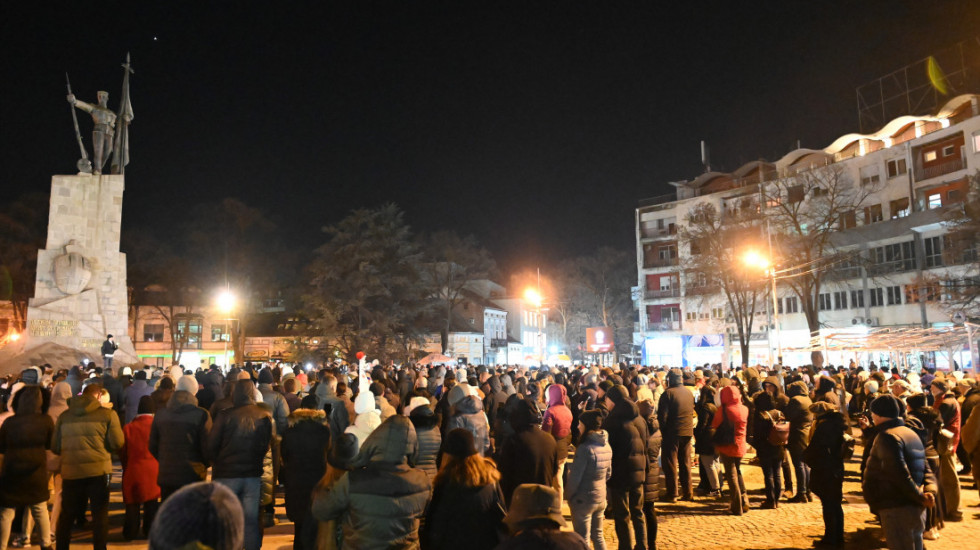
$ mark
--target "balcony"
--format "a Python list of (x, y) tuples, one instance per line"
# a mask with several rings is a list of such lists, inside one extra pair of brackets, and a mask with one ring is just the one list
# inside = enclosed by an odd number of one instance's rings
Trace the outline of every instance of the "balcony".
[(716, 284), (709, 285), (689, 285), (685, 287), (686, 296), (692, 296), (709, 295), (717, 293), (720, 291), (720, 286)]
[(655, 268), (677, 266), (679, 265), (679, 259), (675, 257), (662, 258), (658, 257), (648, 257), (644, 259), (644, 268)]
[(641, 239), (653, 239), (664, 238), (676, 235), (677, 234), (676, 225), (672, 223), (667, 227), (662, 228), (652, 227), (643, 227), (641, 230)]
[(902, 259), (902, 260), (880, 263), (871, 265), (867, 272), (871, 276), (885, 275), (891, 273), (910, 271), (916, 269), (915, 259), (913, 258)]
[(934, 178), (962, 170), (966, 168), (966, 163), (965, 158), (961, 155), (960, 157), (946, 160), (932, 166), (926, 167), (917, 167), (914, 175), (917, 182)]
[(680, 297), (680, 288), (672, 288), (670, 289), (647, 289), (645, 292), (645, 299), (656, 299), (661, 298)]
[(647, 327), (649, 331), (676, 331), (681, 329), (681, 321), (660, 321), (658, 322), (649, 322)]

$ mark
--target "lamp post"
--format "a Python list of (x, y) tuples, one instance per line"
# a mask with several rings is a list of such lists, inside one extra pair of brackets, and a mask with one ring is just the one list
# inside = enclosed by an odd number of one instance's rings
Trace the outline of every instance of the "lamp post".
[(781, 365), (783, 361), (779, 328), (778, 306), (776, 290), (776, 271), (775, 267), (771, 261), (754, 250), (748, 250), (743, 257), (743, 260), (746, 265), (762, 269), (771, 282), (772, 312), (772, 318), (773, 326), (769, 333), (769, 345), (770, 363), (772, 363), (772, 332), (775, 331), (775, 340), (777, 351), (777, 362)]
[[(216, 301), (218, 309), (226, 316), (225, 320), (229, 321), (229, 332), (234, 333), (234, 323), (235, 319), (231, 318), (237, 302), (235, 295), (227, 288), (219, 294)], [(223, 335), (224, 349), (224, 366), (226, 370), (229, 367), (228, 354), (228, 335)], [(235, 359), (240, 361), (240, 358)]]

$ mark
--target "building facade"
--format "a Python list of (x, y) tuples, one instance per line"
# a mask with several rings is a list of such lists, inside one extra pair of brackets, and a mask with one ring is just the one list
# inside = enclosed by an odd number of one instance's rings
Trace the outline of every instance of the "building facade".
[[(748, 208), (766, 218), (771, 207), (764, 198), (772, 187), (807, 170), (832, 170), (856, 188), (872, 190), (858, 208), (842, 213), (832, 235), (834, 254), (848, 254), (856, 260), (837, 263), (824, 279), (817, 301), (821, 331), (865, 333), (878, 327), (941, 327), (951, 325), (950, 313), (943, 307), (943, 278), (975, 278), (976, 236), (965, 246), (952, 240), (963, 238), (952, 234), (948, 222), (975, 188), (972, 177), (980, 167), (980, 95), (954, 97), (933, 117), (899, 117), (872, 135), (846, 134), (824, 149), (796, 149), (775, 162), (754, 161), (731, 173), (707, 172), (689, 181), (671, 182), (677, 193), (642, 201), (635, 213), (639, 322), (633, 343), (641, 347), (644, 365), (694, 366), (712, 362), (728, 365), (767, 363), (778, 345), (787, 365), (809, 364), (809, 353), (801, 351), (811, 344), (811, 335), (798, 297), (787, 284), (777, 281), (775, 307), (770, 296), (758, 311), (748, 358), (742, 358), (725, 296), (702, 275), (685, 269), (688, 259), (699, 252), (680, 237), (682, 226), (698, 205), (709, 204), (723, 216)], [(903, 364), (914, 367), (931, 362), (941, 367), (956, 359), (962, 366), (971, 360), (968, 352), (958, 349), (950, 357), (918, 356)], [(895, 366), (896, 358), (882, 350), (857, 359)], [(811, 201), (820, 195), (818, 186), (810, 196), (793, 197), (791, 187), (785, 200)], [(846, 363), (852, 356), (829, 357), (831, 364)]]

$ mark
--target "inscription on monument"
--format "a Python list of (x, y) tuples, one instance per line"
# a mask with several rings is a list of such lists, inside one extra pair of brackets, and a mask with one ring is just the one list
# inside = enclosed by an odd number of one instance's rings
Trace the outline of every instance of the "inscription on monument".
[(78, 327), (78, 321), (72, 320), (59, 320), (36, 319), (30, 320), (28, 329), (30, 336), (45, 337), (77, 336), (79, 332)]

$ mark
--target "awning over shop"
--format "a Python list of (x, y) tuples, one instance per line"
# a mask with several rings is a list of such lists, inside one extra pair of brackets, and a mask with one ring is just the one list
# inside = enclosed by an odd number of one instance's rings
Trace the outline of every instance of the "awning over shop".
[(873, 329), (868, 329), (866, 333), (851, 331), (831, 331), (811, 338), (808, 346), (795, 348), (787, 348), (783, 351), (807, 352), (820, 350), (827, 351), (882, 352), (943, 351), (967, 347), (969, 339), (968, 330), (962, 326), (924, 327), (884, 327)]

